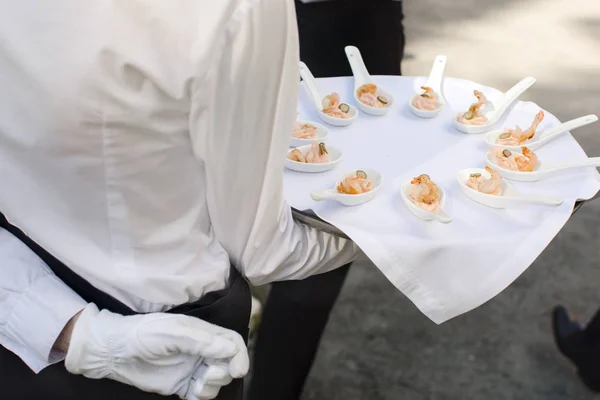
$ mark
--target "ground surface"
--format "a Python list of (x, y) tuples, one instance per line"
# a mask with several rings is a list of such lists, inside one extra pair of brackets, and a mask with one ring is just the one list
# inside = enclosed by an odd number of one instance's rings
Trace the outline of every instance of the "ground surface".
[[(600, 201), (583, 206), (536, 262), (505, 292), (478, 309), (438, 327), (425, 317), (376, 270), (365, 262), (355, 266), (332, 315), (318, 358), (308, 382), (304, 399), (349, 400), (482, 400), (573, 400), (594, 398), (577, 380), (570, 365), (556, 353), (549, 331), (549, 312), (556, 303), (564, 303), (586, 319), (600, 306)], [(533, 75), (539, 80), (527, 97), (565, 120), (591, 113), (600, 114), (600, 2), (593, 0), (409, 0), (405, 2), (408, 43), (407, 58), (403, 66), (405, 75), (425, 75), (436, 53), (449, 56), (448, 75), (471, 79), (504, 90), (524, 76)], [(590, 156), (600, 156), (600, 123), (573, 133)]]

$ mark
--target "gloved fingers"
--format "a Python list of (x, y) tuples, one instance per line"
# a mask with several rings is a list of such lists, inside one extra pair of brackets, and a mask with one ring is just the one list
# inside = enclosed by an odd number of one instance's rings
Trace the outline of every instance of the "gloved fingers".
[(248, 372), (250, 363), (248, 352), (244, 339), (237, 332), (229, 330), (224, 330), (223, 332), (219, 333), (219, 335), (229, 339), (237, 344), (238, 348), (240, 349), (236, 354), (231, 357), (229, 364), (229, 372), (232, 377), (236, 379), (244, 377)]
[(249, 369), (250, 362), (248, 352), (244, 347), (244, 350), (240, 351), (234, 356), (231, 359), (229, 365), (229, 373), (234, 379), (242, 378), (248, 373)]
[(207, 369), (204, 374), (204, 381), (206, 385), (214, 385), (225, 386), (231, 383), (233, 379), (229, 372), (229, 365), (226, 363), (222, 363), (218, 365), (210, 365)]
[(189, 400), (207, 400), (216, 398), (221, 388), (231, 383), (232, 379), (228, 371), (228, 367), (227, 363), (220, 363), (222, 364), (208, 366), (204, 364), (197, 369), (192, 378), (185, 398)]
[(217, 385), (204, 385), (203, 389), (199, 392), (193, 397), (189, 398), (189, 400), (210, 400), (214, 399), (218, 396), (219, 392), (222, 387)]
[(170, 334), (173, 339), (172, 344), (168, 345), (170, 353), (168, 354), (173, 354), (178, 352), (186, 354), (195, 355), (208, 358), (223, 359), (232, 357), (238, 353), (239, 349), (239, 344), (229, 338), (214, 334), (206, 331), (206, 322), (188, 317), (177, 321), (171, 327)]

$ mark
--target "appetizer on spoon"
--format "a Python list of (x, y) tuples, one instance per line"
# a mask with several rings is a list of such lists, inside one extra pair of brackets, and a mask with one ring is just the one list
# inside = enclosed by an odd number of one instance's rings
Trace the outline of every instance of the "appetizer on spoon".
[(301, 76), (317, 110), (321, 119), (328, 124), (335, 126), (349, 126), (358, 116), (358, 110), (353, 106), (349, 104), (341, 102), (339, 95), (335, 92), (325, 96), (321, 96), (317, 86), (315, 78), (304, 62), (300, 62), (300, 72)]
[(506, 129), (503, 131), (495, 131), (487, 133), (484, 138), (485, 142), (490, 148), (497, 147), (505, 148), (514, 151), (518, 151), (522, 145), (526, 145), (529, 149), (534, 150), (538, 149), (547, 143), (556, 138), (561, 134), (592, 123), (598, 121), (598, 117), (593, 114), (571, 120), (547, 129), (541, 131), (537, 131), (537, 127), (544, 117), (544, 112), (540, 111), (535, 117), (531, 126), (523, 132), (519, 126), (514, 129)]
[(326, 140), (328, 135), (328, 129), (323, 125), (310, 121), (298, 120), (294, 122), (294, 127), (292, 131), (291, 144), (292, 147), (298, 147), (310, 144), (322, 142)]
[(355, 46), (348, 46), (344, 48), (353, 73), (355, 85), (354, 90), (354, 96), (360, 110), (368, 114), (378, 116), (386, 114), (392, 106), (394, 99), (391, 94), (375, 84), (371, 76), (368, 72), (360, 52)]
[(466, 112), (457, 114), (453, 121), (456, 128), (460, 131), (466, 133), (483, 133), (489, 131), (491, 128), (500, 118), (512, 103), (524, 92), (535, 83), (535, 78), (529, 77), (522, 80), (509, 90), (497, 100), (493, 102), (488, 101), (483, 93), (475, 90), (474, 94), (478, 101), (472, 104)]
[(447, 57), (442, 55), (438, 55), (435, 60), (428, 78), (424, 86), (420, 87), (423, 92), (418, 92), (409, 99), (409, 107), (414, 114), (423, 118), (431, 118), (436, 116), (442, 109), (445, 103), (445, 102), (441, 93), (441, 85), (444, 71), (447, 60)]
[(311, 192), (311, 198), (316, 201), (331, 200), (335, 200), (346, 206), (353, 206), (362, 204), (373, 199), (383, 182), (383, 178), (377, 171), (369, 169), (358, 170), (345, 174), (343, 178), (338, 181), (334, 189), (323, 190), (319, 190)]
[(525, 182), (531, 182), (538, 181), (568, 169), (587, 167), (600, 167), (600, 157), (588, 158), (581, 160), (556, 164), (540, 163), (536, 154), (526, 147), (522, 147), (522, 153), (496, 147), (486, 154), (486, 161), (488, 165), (498, 170), (503, 177), (511, 180)]
[(342, 160), (342, 154), (340, 150), (336, 148), (326, 146), (325, 142), (321, 142), (294, 148), (289, 150), (283, 166), (289, 169), (300, 172), (310, 172), (310, 173), (327, 171), (332, 169)]
[(563, 200), (548, 197), (539, 195), (522, 193), (515, 190), (509, 183), (502, 179), (501, 174), (496, 170), (486, 166), (485, 169), (477, 168), (470, 168), (462, 170), (457, 173), (457, 181), (463, 193), (473, 200), (484, 205), (494, 208), (501, 208), (516, 207), (524, 205), (558, 206), (562, 204)]
[(449, 223), (453, 219), (445, 212), (443, 208), (445, 204), (445, 193), (441, 187), (434, 183), (428, 175), (423, 174), (414, 178), (409, 182), (404, 183), (401, 188), (401, 193), (404, 203), (409, 210), (417, 217), (427, 221), (436, 219), (444, 223)]

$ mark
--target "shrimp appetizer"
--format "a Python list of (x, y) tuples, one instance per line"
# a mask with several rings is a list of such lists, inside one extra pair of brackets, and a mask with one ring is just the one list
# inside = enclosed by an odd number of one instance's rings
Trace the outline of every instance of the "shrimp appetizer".
[(317, 129), (315, 126), (308, 124), (302, 124), (298, 122), (295, 122), (294, 127), (292, 133), (292, 137), (302, 139), (313, 139), (316, 137)]
[(389, 106), (389, 100), (385, 97), (378, 93), (378, 89), (376, 85), (372, 84), (364, 84), (357, 89), (356, 95), (360, 102), (368, 106), (376, 108), (384, 108)]
[(496, 164), (503, 168), (514, 171), (526, 172), (530, 172), (534, 171), (538, 163), (538, 159), (537, 155), (526, 147), (522, 147), (522, 154), (513, 152), (507, 149), (497, 148), (492, 149), (492, 153), (495, 157)]
[(440, 188), (430, 179), (429, 175), (423, 174), (411, 180), (411, 190), (409, 196), (414, 203), (414, 204), (423, 209), (430, 212), (434, 212), (438, 210), (440, 206), (441, 192)]
[(491, 176), (489, 179), (484, 178), (480, 173), (475, 173), (471, 174), (469, 178), (466, 182), (466, 185), (470, 188), (479, 192), (492, 195), (502, 195), (502, 178), (501, 174), (497, 171), (493, 169), (488, 166), (484, 167), (488, 173), (489, 172)]
[(350, 105), (343, 103), (341, 103), (339, 95), (335, 92), (334, 92), (329, 95), (325, 96), (322, 102), (322, 112), (330, 116), (335, 118), (346, 119), (351, 118), (350, 109)]
[(344, 194), (359, 194), (366, 193), (372, 190), (372, 181), (368, 178), (366, 173), (361, 170), (357, 170), (355, 174), (347, 177), (337, 186), (337, 192)]
[(432, 111), (437, 109), (440, 107), (440, 103), (434, 91), (429, 87), (421, 86), (421, 88), (424, 92), (419, 96), (415, 96), (411, 104), (416, 108), (420, 110), (428, 111)]
[(487, 124), (488, 120), (485, 116), (481, 114), (481, 107), (487, 103), (487, 100), (484, 94), (480, 91), (474, 90), (474, 94), (478, 101), (470, 106), (468, 110), (463, 114), (458, 114), (456, 118), (459, 123), (470, 125), (482, 125)]
[(544, 118), (545, 114), (541, 109), (536, 115), (530, 127), (524, 130), (523, 130), (517, 125), (515, 129), (507, 129), (498, 137), (497, 142), (499, 144), (509, 146), (517, 146), (522, 144), (533, 138), (539, 125)]
[(306, 156), (297, 148), (293, 149), (288, 155), (287, 158), (294, 161), (305, 163), (327, 163), (330, 161), (328, 152), (325, 143), (321, 142), (322, 143), (314, 143), (309, 150)]

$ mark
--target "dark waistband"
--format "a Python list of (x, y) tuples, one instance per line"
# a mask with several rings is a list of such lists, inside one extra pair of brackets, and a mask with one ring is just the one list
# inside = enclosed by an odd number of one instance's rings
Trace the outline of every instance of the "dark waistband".
[[(0, 212), (0, 226), (15, 236), (25, 244), (46, 263), (56, 276), (87, 302), (96, 304), (101, 309), (105, 309), (123, 315), (132, 315), (139, 314), (119, 300), (95, 287), (86, 280), (74, 272), (67, 266), (36, 243), (21, 230), (8, 222), (4, 215)], [(227, 287), (221, 290), (211, 292), (206, 294), (200, 299), (192, 303), (178, 306), (168, 311), (174, 313), (187, 313), (186, 310), (196, 309), (210, 305), (216, 302), (221, 298), (227, 295), (236, 282), (244, 280), (237, 270), (232, 267), (230, 272), (229, 283)]]

